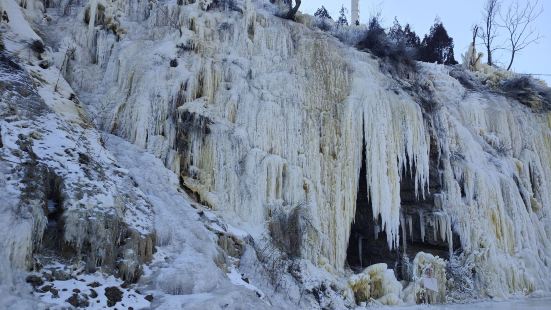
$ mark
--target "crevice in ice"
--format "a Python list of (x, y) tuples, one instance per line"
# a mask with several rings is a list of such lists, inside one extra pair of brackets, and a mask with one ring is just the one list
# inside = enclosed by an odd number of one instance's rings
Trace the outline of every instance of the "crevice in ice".
[(62, 190), (63, 186), (63, 182), (61, 178), (55, 174), (50, 172), (46, 176), (45, 188), (46, 198), (44, 209), (45, 214), (47, 218), (47, 224), (42, 239), (42, 243), (41, 252), (50, 254), (54, 253), (58, 253), (65, 258), (72, 258), (75, 254), (74, 249), (64, 242), (64, 237), (65, 225), (63, 215), (64, 210), (63, 201), (64, 200)]
[(429, 253), (447, 259), (455, 251), (460, 250), (459, 236), (453, 231), (450, 217), (442, 209), (442, 184), (440, 175), (439, 158), (436, 146), (431, 149), (429, 168), (429, 183), (428, 193), (424, 195), (418, 195), (417, 166), (407, 155), (405, 158), (406, 164), (402, 166), (400, 185), (400, 224), (398, 228), (399, 246), (391, 249), (388, 245), (387, 234), (384, 233), (381, 216), (373, 213), (373, 206), (369, 195), (366, 176), (366, 147), (364, 142), (362, 161), (359, 178), (355, 215), (351, 230), (347, 253), (347, 264), (353, 271), (360, 272), (364, 268), (373, 264), (384, 263), (395, 272), (398, 279), (408, 279), (410, 275), (409, 265), (411, 259), (421, 252)]
[(399, 252), (396, 248), (390, 251), (387, 240), (387, 236), (382, 230), (382, 221), (380, 215), (374, 218), (373, 213), (372, 201), (369, 197), (366, 176), (366, 162), (365, 158), (366, 147), (364, 142), (362, 161), (359, 178), (358, 191), (356, 201), (356, 208), (354, 220), (352, 224), (347, 253), (347, 263), (351, 269), (357, 272), (361, 272), (365, 267), (380, 263), (386, 263), (391, 268), (396, 267), (399, 260)]
[(440, 158), (435, 140), (431, 137), (431, 151), (429, 155), (429, 193), (423, 197), (416, 194), (415, 176), (417, 173), (415, 165), (411, 168), (403, 171), (400, 183), (401, 221), (402, 231), (401, 229), (402, 250), (405, 256), (410, 258), (415, 257), (417, 253), (422, 252), (429, 253), (444, 258), (449, 258), (452, 252), (460, 249), (460, 243), (458, 235), (452, 229), (452, 224), (450, 216), (443, 209), (443, 191), (442, 184)]

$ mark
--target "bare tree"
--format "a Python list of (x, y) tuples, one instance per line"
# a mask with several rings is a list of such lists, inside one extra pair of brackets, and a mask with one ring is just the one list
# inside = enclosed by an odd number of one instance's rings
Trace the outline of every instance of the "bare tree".
[(484, 19), (482, 28), (478, 35), (482, 40), (487, 52), (487, 61), (488, 65), (492, 66), (494, 64), (492, 55), (494, 51), (500, 47), (494, 46), (494, 41), (498, 35), (497, 32), (497, 15), (499, 11), (501, 4), (501, 0), (487, 0), (486, 5), (483, 12), (483, 19)]
[(295, 5), (293, 8), (292, 4), (292, 0), (286, 0), (287, 5), (288, 3), (289, 9), (289, 10), (286, 17), (287, 19), (294, 20), (295, 18), (296, 13), (297, 13), (299, 8), (301, 4), (301, 0), (295, 0)]
[(475, 46), (476, 44), (476, 38), (478, 37), (478, 33), (480, 29), (480, 26), (478, 25), (473, 25), (472, 28), (472, 35), (473, 33), (472, 40), (472, 45)]
[(500, 14), (501, 20), (500, 27), (506, 30), (508, 36), (507, 41), (509, 46), (507, 48), (510, 52), (510, 61), (507, 70), (510, 70), (515, 59), (516, 54), (531, 44), (536, 42), (542, 37), (533, 26), (534, 22), (543, 13), (543, 8), (539, 5), (539, 1), (525, 0), (524, 5), (520, 5), (518, 0), (509, 6), (505, 14)]

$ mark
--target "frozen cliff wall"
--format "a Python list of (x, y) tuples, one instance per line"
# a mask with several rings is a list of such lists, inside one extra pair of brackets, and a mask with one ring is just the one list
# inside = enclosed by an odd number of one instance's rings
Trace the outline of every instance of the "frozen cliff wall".
[(102, 146), (100, 134), (85, 116), (76, 95), (54, 66), (50, 66), (40, 39), (25, 21), (17, 4), (12, 0), (1, 2), (1, 9), (9, 13), (11, 23), (1, 25), (3, 42), (7, 49), (0, 54), (0, 169), (1, 179), (0, 210), (2, 225), (2, 237), (0, 250), (2, 279), (9, 283), (13, 271), (40, 269), (42, 264), (48, 263), (52, 255), (61, 253), (64, 259), (71, 261), (85, 261), (87, 271), (94, 271), (98, 267), (130, 281), (136, 280), (141, 275), (141, 265), (152, 258), (154, 236), (151, 205), (145, 200), (143, 193), (135, 188), (130, 177), (115, 162), (113, 158)]
[(528, 292), (539, 289), (549, 290), (548, 275), (550, 271), (548, 263), (550, 252), (549, 234), (550, 230), (549, 206), (550, 200), (550, 132), (549, 113), (537, 113), (515, 101), (502, 96), (465, 90), (457, 81), (445, 74), (445, 69), (431, 66), (426, 68), (426, 74), (436, 76), (433, 80), (439, 102), (444, 103), (433, 118), (439, 141), (443, 184), (443, 209), (450, 217), (454, 230), (459, 234), (462, 248), (475, 257), (477, 277), (489, 295), (493, 296), (522, 291)]
[[(349, 50), (325, 34), (311, 31), (303, 26), (273, 17), (256, 3), (242, 2), (236, 11), (201, 10), (195, 5), (159, 4), (149, 5), (116, 1), (106, 11), (118, 10), (125, 35), (121, 41), (105, 27), (86, 25), (81, 12), (74, 15), (78, 26), (61, 43), (76, 49), (75, 60), (68, 63), (66, 76), (81, 92), (82, 98), (89, 98), (100, 115), (105, 110), (105, 126), (165, 159), (168, 166), (180, 172), (184, 185), (197, 193), (204, 202), (243, 222), (262, 223), (269, 219), (270, 210), (308, 202), (318, 231), (304, 255), (314, 261), (325, 259), (338, 270), (344, 267), (350, 224), (353, 219), (363, 139), (379, 147), (368, 154), (368, 177), (375, 205), (374, 216), (381, 215), (389, 237), (389, 244), (397, 246), (399, 219), (399, 169), (405, 165), (416, 166), (419, 193), (426, 186), (428, 165), (427, 137), (419, 106), (408, 96), (386, 91), (392, 82), (379, 72), (376, 61), (367, 55)], [(97, 5), (91, 1), (82, 10)], [(358, 60), (352, 65), (346, 58)]]
[[(268, 4), (262, 1), (236, 1), (233, 6), (202, 5), (185, 1), (118, 1), (47, 2), (46, 17), (37, 22), (47, 41), (55, 47), (56, 63), (100, 126), (148, 149), (180, 176), (182, 185), (234, 224), (239, 224), (255, 233), (265, 231), (274, 217), (300, 205), (311, 224), (298, 252), (316, 264), (338, 273), (346, 267), (351, 228), (356, 214), (358, 187), (364, 177), (371, 219), (387, 247), (404, 250), (429, 241), (460, 250), (475, 260), (476, 279), (490, 296), (550, 289), (550, 195), (549, 186), (551, 153), (548, 115), (537, 114), (517, 102), (489, 92), (467, 90), (448, 74), (449, 67), (423, 65), (418, 78), (433, 98), (433, 109), (422, 108), (414, 89), (380, 72), (378, 60), (339, 43), (335, 38), (307, 26), (274, 17)], [(405, 175), (409, 175), (410, 201), (430, 199), (429, 209), (404, 207)], [(439, 183), (429, 195), (430, 180)], [(38, 15), (27, 9), (30, 19)], [(360, 174), (363, 162), (365, 174)]]

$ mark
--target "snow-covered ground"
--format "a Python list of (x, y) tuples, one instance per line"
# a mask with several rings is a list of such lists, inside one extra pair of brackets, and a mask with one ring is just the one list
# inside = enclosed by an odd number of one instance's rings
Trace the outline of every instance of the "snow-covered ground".
[[(420, 305), (404, 307), (397, 307), (392, 309), (402, 309), (407, 310), (411, 309), (420, 310), (461, 310), (476, 309), (499, 310), (546, 310), (551, 309), (551, 298), (538, 298), (516, 299), (505, 301), (491, 301), (475, 303), (457, 304), (433, 305)], [(390, 307), (382, 307), (386, 309)]]

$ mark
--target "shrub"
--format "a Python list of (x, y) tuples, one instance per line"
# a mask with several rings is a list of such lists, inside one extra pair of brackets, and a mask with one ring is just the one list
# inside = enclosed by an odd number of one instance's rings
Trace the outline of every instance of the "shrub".
[(314, 15), (315, 17), (323, 19), (331, 19), (332, 21), (332, 17), (329, 14), (327, 10), (327, 9), (323, 6), (317, 10)]
[(366, 32), (368, 28), (364, 25), (349, 27), (351, 26), (338, 27), (334, 24), (332, 24), (331, 34), (337, 38), (342, 42), (347, 45), (352, 46), (357, 46), (365, 37)]
[(222, 10), (229, 11), (235, 11), (241, 13), (243, 13), (243, 11), (238, 5), (235, 0), (213, 0), (209, 8), (210, 9), (218, 8)]
[(520, 76), (515, 76), (506, 80), (501, 83), (501, 90), (508, 96), (533, 109), (540, 111), (551, 111), (551, 89), (541, 81), (535, 79), (530, 76), (524, 75)]
[(404, 78), (409, 78), (411, 72), (416, 72), (415, 56), (418, 48), (407, 45), (405, 40), (397, 32), (393, 32), (394, 39), (388, 36), (383, 27), (381, 26), (377, 17), (372, 17), (369, 23), (363, 39), (357, 44), (357, 48), (361, 50), (367, 50), (379, 57), (383, 60), (381, 64), (383, 68), (394, 76), (398, 76)]
[(409, 24), (406, 24), (403, 29), (400, 24), (396, 18), (393, 25), (390, 29), (388, 34), (389, 38), (397, 44), (401, 44), (406, 46), (410, 48), (417, 49), (420, 47), (420, 39), (416, 33), (412, 30)]
[(361, 50), (368, 50), (375, 55), (381, 57), (386, 57), (388, 51), (390, 47), (390, 42), (384, 29), (380, 24), (378, 18), (374, 17), (369, 20), (368, 28), (363, 40), (356, 47)]
[(316, 17), (314, 19), (314, 26), (322, 30), (323, 31), (330, 31), (332, 30), (334, 26), (334, 22), (331, 19)]
[(328, 31), (332, 29), (334, 24), (334, 22), (328, 12), (324, 6), (323, 6), (317, 10), (314, 15), (315, 18), (314, 23), (315, 26), (324, 31)]

